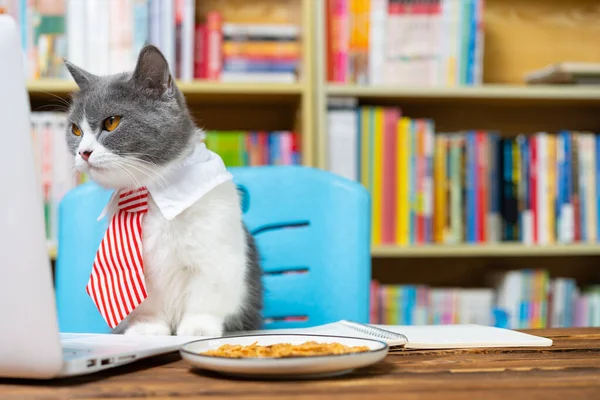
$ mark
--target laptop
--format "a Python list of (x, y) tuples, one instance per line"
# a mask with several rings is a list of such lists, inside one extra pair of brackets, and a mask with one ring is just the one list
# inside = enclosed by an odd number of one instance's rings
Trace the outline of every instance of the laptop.
[(0, 181), (2, 188), (0, 205), (0, 377), (16, 378), (47, 379), (87, 374), (133, 362), (143, 358), (178, 351), (181, 345), (197, 338), (172, 336), (151, 336), (135, 337), (118, 334), (59, 334), (55, 296), (45, 234), (41, 187), (36, 176), (30, 126), (30, 113), (18, 27), (12, 18), (6, 15), (0, 15), (0, 108)]

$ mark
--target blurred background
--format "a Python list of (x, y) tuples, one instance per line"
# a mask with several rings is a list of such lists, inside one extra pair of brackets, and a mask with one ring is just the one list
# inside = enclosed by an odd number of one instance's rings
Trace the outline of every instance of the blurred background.
[(600, 104), (600, 3), (593, 0), (0, 0), (0, 12), (12, 15), (20, 26), (25, 70), (33, 113), (31, 128), (44, 198), (50, 257), (56, 258), (57, 206), (66, 192), (88, 180), (73, 173), (63, 137), (69, 94), (77, 88), (63, 66), (63, 57), (95, 74), (111, 74), (131, 70), (144, 43), (157, 45), (164, 53), (199, 126), (208, 131), (207, 146), (221, 155), (228, 166), (299, 165), (323, 169), (364, 185), (371, 195), (372, 253), (371, 322), (393, 324), (498, 323), (493, 310), (504, 312), (505, 325), (514, 328), (557, 326), (600, 326), (600, 243)]

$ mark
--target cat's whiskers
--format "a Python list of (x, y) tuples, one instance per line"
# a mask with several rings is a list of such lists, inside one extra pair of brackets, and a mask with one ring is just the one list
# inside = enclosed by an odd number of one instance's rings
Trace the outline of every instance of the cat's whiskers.
[(145, 164), (154, 168), (157, 170), (163, 170), (169, 173), (172, 168), (171, 166), (167, 165), (160, 166), (152, 161), (147, 160), (140, 158), (148, 155), (143, 153), (126, 152), (128, 153), (119, 153), (119, 156), (124, 157), (122, 158), (131, 157), (131, 158), (127, 159), (133, 161), (140, 163)]
[[(168, 166), (163, 166), (161, 167), (154, 163), (150, 161), (140, 159), (122, 158), (121, 157), (120, 161), (124, 161), (128, 163), (135, 168), (148, 170), (146, 171), (153, 176), (149, 176), (152, 180), (152, 178), (156, 178), (154, 182), (158, 183), (158, 178), (162, 180), (166, 188), (170, 186), (168, 182), (163, 175), (171, 171), (172, 167)], [(130, 156), (136, 153), (127, 153), (126, 156)], [(119, 155), (123, 158), (123, 153)]]
[(145, 165), (144, 163), (140, 163), (138, 160), (126, 159), (122, 159), (121, 162), (143, 173), (147, 176), (155, 181), (160, 178), (166, 183), (166, 181), (153, 165)]
[(137, 179), (134, 174), (127, 170), (127, 169), (117, 162), (116, 162), (112, 164), (117, 169), (125, 173), (132, 181), (134, 185), (134, 187), (141, 187), (142, 185)]
[[(117, 162), (119, 166), (124, 167), (132, 168), (136, 170), (148, 178), (154, 183), (158, 185), (165, 185), (168, 189), (169, 185), (168, 182), (162, 176), (158, 174), (149, 167), (142, 164), (136, 165), (133, 160), (125, 159), (119, 159)], [(158, 180), (158, 177), (162, 179), (163, 183)]]
[(46, 91), (40, 91), (40, 92), (54, 97), (61, 102), (62, 105), (65, 105), (67, 110), (70, 109), (71, 105), (67, 100), (62, 97), (59, 96), (54, 93), (53, 93)]
[(61, 104), (45, 104), (41, 106), (36, 108), (35, 111), (45, 110), (46, 109), (50, 109), (50, 111), (67, 112), (69, 111), (69, 108)]

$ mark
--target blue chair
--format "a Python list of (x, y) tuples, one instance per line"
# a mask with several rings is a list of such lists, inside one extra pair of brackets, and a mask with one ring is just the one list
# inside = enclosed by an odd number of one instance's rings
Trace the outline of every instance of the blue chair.
[(113, 192), (105, 189), (94, 183), (90, 182), (81, 185), (71, 190), (63, 197), (58, 210), (58, 254), (56, 262), (55, 284), (59, 326), (62, 332), (72, 332), (109, 333), (110, 329), (87, 294), (85, 289), (90, 275), (96, 252), (110, 221), (106, 217), (98, 223), (97, 219)]
[(368, 322), (369, 314), (369, 289), (371, 274), (370, 259), (370, 201), (367, 191), (359, 184), (342, 178), (322, 170), (303, 167), (283, 166), (279, 167), (235, 168), (231, 170), (242, 193), (242, 206), (245, 222), (255, 238), (262, 257), (263, 279), (266, 290), (264, 315), (266, 328), (306, 327), (344, 319)]
[[(359, 184), (322, 170), (297, 166), (267, 166), (250, 168), (240, 167), (230, 169), (241, 192), (244, 221), (254, 236), (261, 256), (265, 290), (264, 329), (307, 327), (344, 319), (369, 322), (369, 288), (371, 276), (370, 235), (370, 199), (367, 191)], [(87, 183), (67, 193), (60, 206), (59, 241), (56, 279), (59, 325), (62, 332), (109, 332), (108, 328), (85, 292), (85, 288), (96, 251), (107, 225), (107, 221), (95, 222), (111, 193), (92, 183)]]

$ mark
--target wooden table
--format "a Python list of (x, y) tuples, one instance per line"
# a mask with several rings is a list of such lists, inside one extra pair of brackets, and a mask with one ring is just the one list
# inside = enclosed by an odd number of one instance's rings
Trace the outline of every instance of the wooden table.
[(215, 399), (324, 399), (336, 396), (345, 399), (361, 399), (365, 395), (378, 399), (496, 399), (556, 399), (565, 400), (600, 399), (600, 329), (556, 329), (528, 331), (554, 339), (553, 348), (541, 348), (423, 351), (404, 350), (390, 354), (384, 362), (339, 378), (309, 381), (264, 381), (238, 380), (195, 372), (175, 354), (158, 357), (91, 376), (52, 382), (40, 382), (0, 380), (0, 399), (39, 399), (98, 398), (109, 399), (145, 397), (155, 399), (171, 398), (184, 399), (201, 397)]

